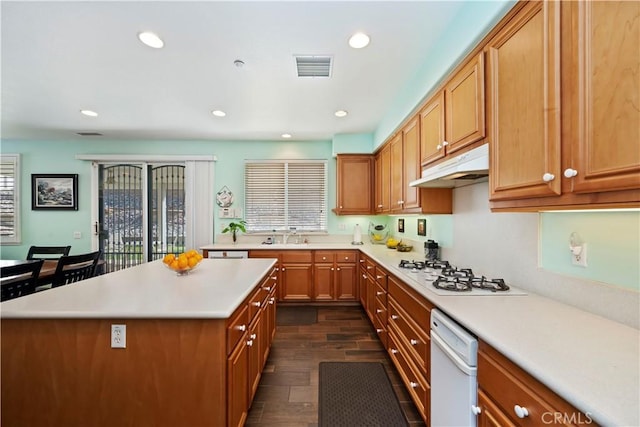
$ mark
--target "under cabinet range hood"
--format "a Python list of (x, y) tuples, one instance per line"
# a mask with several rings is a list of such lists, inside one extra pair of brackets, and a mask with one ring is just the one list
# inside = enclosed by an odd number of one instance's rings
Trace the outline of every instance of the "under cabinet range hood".
[(485, 144), (436, 165), (423, 169), (420, 179), (410, 182), (410, 187), (451, 188), (469, 184), (488, 177), (489, 162), (488, 149), (488, 143)]

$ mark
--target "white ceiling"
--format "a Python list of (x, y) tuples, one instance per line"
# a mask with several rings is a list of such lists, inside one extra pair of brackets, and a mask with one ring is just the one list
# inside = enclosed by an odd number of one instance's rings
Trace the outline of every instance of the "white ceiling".
[[(80, 140), (76, 132), (100, 132), (105, 139), (279, 140), (282, 133), (290, 133), (295, 141), (329, 139), (339, 133), (373, 133), (395, 98), (426, 60), (426, 53), (465, 2), (458, 1), (317, 1), (250, 1), (155, 2), (145, 1), (21, 2), (1, 1), (1, 36), (2, 139)], [(334, 59), (332, 78), (297, 78), (293, 54), (332, 55)], [(147, 30), (159, 34), (165, 41), (164, 49), (152, 49), (139, 42), (136, 33)], [(348, 38), (358, 30), (370, 34), (371, 42), (367, 48), (358, 50), (348, 47)], [(92, 109), (100, 114), (95, 119), (79, 114), (80, 109)], [(340, 108), (350, 112), (346, 118), (336, 118), (333, 113)], [(220, 118), (211, 115), (211, 109), (225, 110), (228, 116)], [(242, 69), (233, 65), (236, 58), (246, 62)]]

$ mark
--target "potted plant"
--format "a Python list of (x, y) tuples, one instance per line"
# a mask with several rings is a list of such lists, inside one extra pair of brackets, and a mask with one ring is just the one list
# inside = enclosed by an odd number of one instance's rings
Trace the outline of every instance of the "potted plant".
[(239, 222), (230, 222), (227, 227), (226, 227), (222, 230), (222, 234), (223, 233), (231, 232), (233, 241), (235, 243), (237, 239), (237, 235), (238, 231), (241, 231), (246, 233), (246, 221), (242, 220), (237, 221)]

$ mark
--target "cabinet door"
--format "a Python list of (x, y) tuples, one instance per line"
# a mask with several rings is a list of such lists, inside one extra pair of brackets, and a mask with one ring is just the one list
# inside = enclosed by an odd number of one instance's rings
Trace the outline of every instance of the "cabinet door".
[(446, 111), (445, 115), (446, 129), (446, 154), (452, 153), (471, 144), (485, 137), (485, 102), (484, 89), (485, 85), (484, 72), (484, 53), (481, 52), (453, 77), (445, 89), (445, 101)]
[(482, 390), (478, 390), (478, 406), (481, 412), (478, 414), (477, 421), (478, 421), (477, 426), (480, 427), (515, 427), (515, 426), (490, 399)]
[(247, 374), (249, 365), (248, 360), (248, 354), (245, 335), (240, 343), (236, 346), (234, 350), (227, 360), (228, 389), (227, 400), (227, 426), (238, 427), (243, 426), (247, 416), (249, 403), (248, 398), (248, 378)]
[(390, 146), (391, 164), (390, 183), (390, 211), (401, 211), (403, 208), (403, 157), (403, 152), (402, 133), (397, 133), (393, 138), (389, 144)]
[(249, 330), (249, 336), (247, 341), (248, 361), (248, 389), (247, 402), (252, 402), (254, 396), (257, 390), (261, 376), (264, 347), (266, 346), (266, 337), (263, 330), (264, 324), (263, 317), (260, 312)]
[(358, 294), (357, 265), (354, 263), (339, 263), (336, 268), (335, 275), (336, 279), (335, 283), (336, 291), (336, 300), (358, 301)]
[(336, 212), (339, 214), (371, 214), (373, 205), (373, 173), (372, 169), (373, 161), (373, 157), (369, 155), (361, 155), (339, 154), (337, 157), (337, 201)]
[(283, 264), (281, 274), (281, 280), (282, 286), (279, 287), (281, 291), (281, 296), (283, 301), (310, 301), (312, 298), (312, 264)]
[(415, 187), (410, 187), (409, 183), (420, 178), (421, 174), (420, 141), (420, 130), (418, 117), (414, 117), (402, 130), (403, 146), (403, 194), (402, 199), (404, 202), (402, 206), (403, 210), (412, 209), (420, 208), (420, 197), (419, 188)]
[(420, 140), (421, 164), (426, 165), (444, 157), (445, 153), (442, 144), (445, 139), (445, 101), (444, 92), (441, 92), (431, 100), (420, 112)]
[(391, 207), (391, 151), (390, 146), (386, 145), (382, 150), (380, 154), (381, 156), (381, 179), (380, 183), (381, 187), (381, 206), (381, 212), (389, 212)]
[(315, 264), (314, 269), (314, 300), (319, 301), (325, 300), (325, 301), (334, 299), (334, 265), (332, 264)]
[(586, 1), (582, 2), (570, 2), (565, 6), (571, 8), (573, 21), (577, 26), (577, 34), (571, 39), (572, 45), (566, 63), (575, 64), (576, 70), (565, 81), (576, 88), (571, 92), (572, 121), (577, 129), (568, 142), (572, 145), (571, 156), (563, 168), (577, 170), (577, 175), (571, 179), (571, 191), (581, 193), (640, 188), (640, 47), (640, 1)]
[(491, 200), (523, 198), (558, 195), (561, 191), (560, 168), (560, 115), (559, 82), (560, 74), (559, 47), (559, 7), (561, 2), (545, 2), (528, 3), (487, 45), (488, 63), (487, 95), (488, 99), (488, 123), (490, 139), (490, 178)]
[(364, 260), (361, 260), (361, 265), (358, 278), (359, 286), (359, 299), (363, 309), (367, 310), (367, 277), (366, 270), (363, 265), (365, 265)]

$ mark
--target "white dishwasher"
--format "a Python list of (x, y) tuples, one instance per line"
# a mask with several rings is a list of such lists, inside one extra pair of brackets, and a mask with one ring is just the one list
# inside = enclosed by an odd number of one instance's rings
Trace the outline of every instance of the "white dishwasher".
[(432, 309), (431, 314), (431, 407), (431, 427), (457, 426), (476, 426), (476, 416), (472, 409), (477, 403), (477, 339), (463, 328), (437, 309)]

